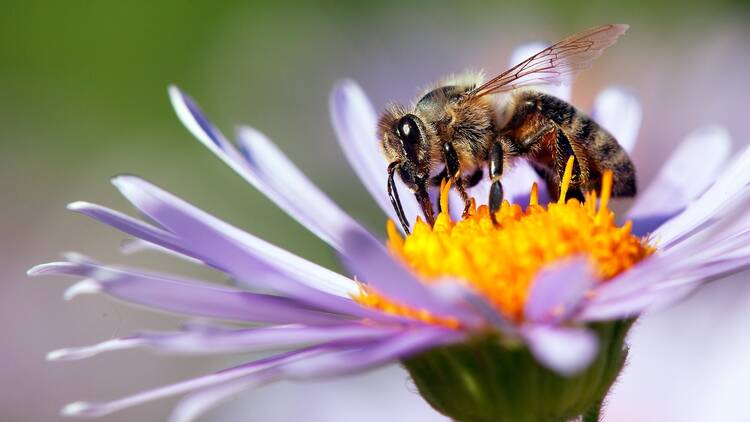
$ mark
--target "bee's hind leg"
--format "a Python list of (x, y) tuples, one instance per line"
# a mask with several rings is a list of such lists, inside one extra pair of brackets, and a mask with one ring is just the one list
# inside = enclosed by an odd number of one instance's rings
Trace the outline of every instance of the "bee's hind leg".
[(443, 143), (443, 149), (447, 173), (454, 185), (456, 189), (459, 193), (464, 204), (463, 216), (466, 216), (470, 208), (471, 202), (463, 182), (460, 172), (460, 163), (454, 147), (450, 142)]

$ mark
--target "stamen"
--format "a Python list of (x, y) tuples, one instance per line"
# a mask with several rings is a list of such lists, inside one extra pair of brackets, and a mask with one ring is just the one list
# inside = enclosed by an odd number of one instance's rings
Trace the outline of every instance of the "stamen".
[(451, 184), (450, 179), (446, 178), (441, 181), (440, 193), (440, 197), (439, 202), (440, 202), (441, 210), (445, 211), (449, 210), (448, 205), (449, 207), (449, 195)]
[(529, 206), (534, 206), (538, 205), (538, 187), (536, 182), (534, 182), (531, 189), (529, 202)]
[(607, 206), (610, 199), (613, 180), (613, 174), (611, 170), (608, 170), (604, 172), (602, 179), (602, 184), (601, 199), (599, 205), (599, 214), (603, 214), (607, 210)]
[(564, 204), (566, 201), (566, 197), (569, 186), (572, 179), (572, 175), (574, 162), (574, 157), (572, 154), (568, 159), (560, 187), (560, 195), (558, 200), (558, 204)]

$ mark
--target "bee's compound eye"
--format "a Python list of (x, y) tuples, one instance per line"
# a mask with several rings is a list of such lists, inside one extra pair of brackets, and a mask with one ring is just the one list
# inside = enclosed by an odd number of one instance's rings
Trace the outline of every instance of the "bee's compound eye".
[(397, 128), (398, 135), (402, 143), (408, 159), (416, 161), (416, 152), (422, 136), (418, 125), (416, 121), (416, 116), (409, 114), (407, 114), (399, 120)]

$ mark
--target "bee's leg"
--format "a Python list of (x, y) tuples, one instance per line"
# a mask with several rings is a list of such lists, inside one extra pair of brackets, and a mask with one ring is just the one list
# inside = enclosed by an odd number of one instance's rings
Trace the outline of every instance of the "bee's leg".
[(446, 142), (443, 146), (444, 158), (445, 158), (447, 173), (461, 197), (464, 203), (464, 208), (463, 215), (466, 215), (470, 207), (470, 199), (463, 184), (463, 180), (460, 173), (460, 163), (456, 152), (453, 146), (450, 142)]
[(488, 157), (489, 171), (492, 184), (490, 190), (488, 203), (490, 210), (490, 216), (495, 224), (495, 214), (499, 209), (502, 203), (504, 194), (502, 184), (500, 180), (503, 172), (504, 158), (504, 154), (502, 140), (498, 139), (491, 145)]
[(520, 142), (520, 149), (525, 152), (527, 152), (532, 149), (536, 145), (546, 136), (551, 132), (557, 128), (553, 125), (549, 123), (542, 125), (541, 128)]
[(416, 187), (415, 196), (422, 209), (426, 219), (428, 223), (432, 226), (435, 222), (435, 217), (434, 212), (427, 188), (427, 183), (430, 181), (426, 179), (420, 179), (416, 181)]

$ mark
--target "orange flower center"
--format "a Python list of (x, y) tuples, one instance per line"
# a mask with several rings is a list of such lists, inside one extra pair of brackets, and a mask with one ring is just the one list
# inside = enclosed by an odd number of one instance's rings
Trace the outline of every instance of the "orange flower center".
[[(573, 161), (571, 156), (562, 182), (560, 200), (546, 206), (538, 205), (537, 184), (532, 186), (530, 202), (526, 209), (504, 201), (495, 217), (497, 224), (493, 224), (486, 206), (476, 208), (473, 204), (467, 216), (455, 223), (447, 212), (449, 183), (443, 183), (441, 190), (441, 211), (433, 228), (418, 218), (410, 235), (403, 239), (391, 220), (387, 223), (390, 250), (418, 274), (424, 283), (433, 283), (447, 277), (456, 279), (468, 285), (508, 318), (520, 322), (523, 318), (523, 310), (536, 275), (547, 265), (575, 255), (587, 256), (601, 284), (625, 271), (652, 253), (654, 249), (645, 240), (632, 234), (630, 220), (622, 226), (616, 226), (614, 213), (607, 208), (612, 184), (612, 173), (608, 172), (603, 175), (601, 198), (597, 208), (597, 194), (591, 191), (583, 204), (576, 199), (564, 200), (571, 178)], [(394, 302), (363, 284), (360, 294), (355, 299), (361, 304), (387, 312), (455, 328), (459, 324), (453, 318), (439, 318), (423, 310), (415, 309)]]

